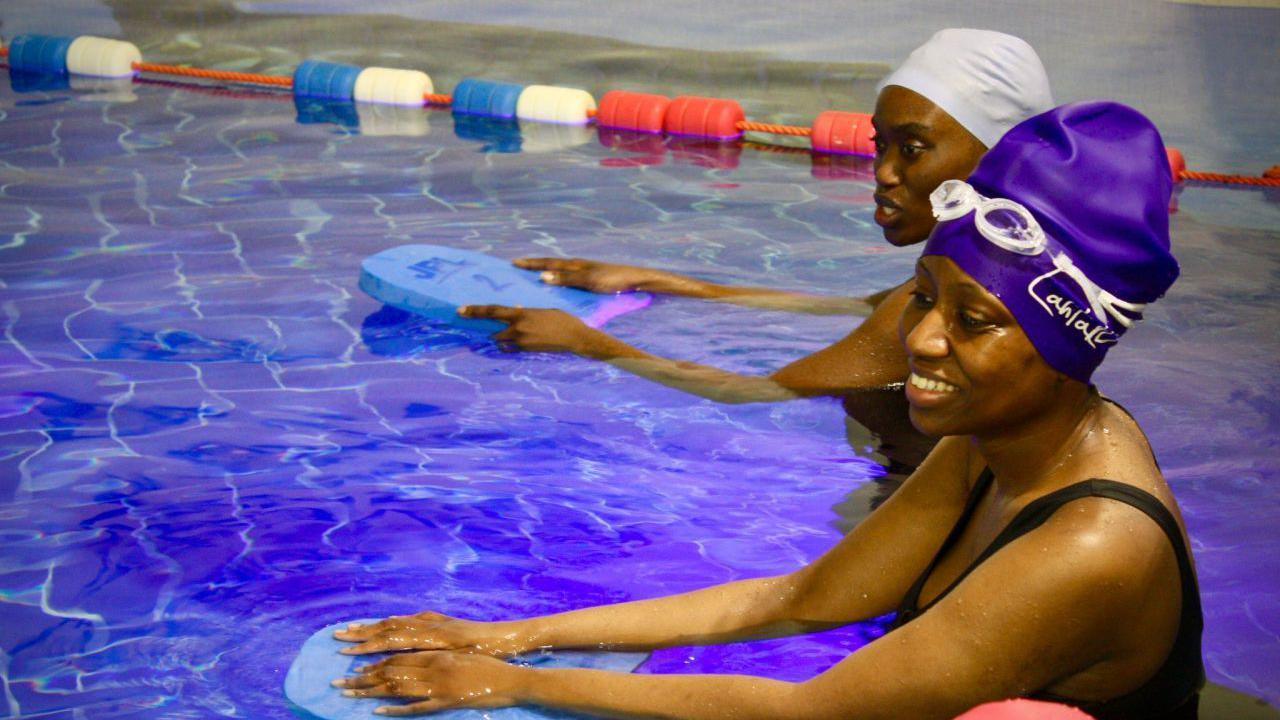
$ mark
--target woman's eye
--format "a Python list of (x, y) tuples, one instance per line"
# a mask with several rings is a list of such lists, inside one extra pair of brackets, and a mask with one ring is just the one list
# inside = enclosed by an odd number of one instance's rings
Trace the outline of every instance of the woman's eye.
[(965, 312), (960, 313), (961, 322), (967, 327), (971, 329), (982, 329), (992, 324), (989, 321), (981, 317)]
[(917, 307), (922, 308), (928, 308), (933, 306), (933, 299), (922, 291), (917, 290), (911, 292), (912, 303)]

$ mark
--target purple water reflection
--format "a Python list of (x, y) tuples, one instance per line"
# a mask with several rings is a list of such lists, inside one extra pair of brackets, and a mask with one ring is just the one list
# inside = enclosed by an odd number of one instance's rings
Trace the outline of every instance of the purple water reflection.
[[(427, 113), (427, 135), (369, 137), (337, 124), (298, 124), (293, 106), (140, 84), (134, 102), (98, 102), (69, 89), (16, 94), (0, 82), (0, 309), (5, 335), (0, 347), (0, 662), (9, 716), (136, 718), (230, 715), (289, 718), (279, 688), (293, 652), (314, 629), (343, 619), (433, 608), (477, 618), (508, 617), (656, 595), (795, 568), (836, 541), (834, 505), (884, 472), (868, 451), (849, 445), (835, 401), (725, 407), (653, 386), (607, 367), (569, 358), (505, 356), (484, 337), (382, 308), (355, 288), (360, 258), (404, 241), (444, 244), (506, 256), (565, 254), (657, 263), (722, 279), (830, 292), (870, 292), (907, 276), (913, 253), (884, 250), (865, 203), (865, 178), (815, 179), (807, 158), (743, 152), (732, 171), (692, 162), (606, 163), (627, 150), (569, 142), (549, 153), (478, 153), (486, 140), (458, 136), (447, 113)], [(1280, 688), (1276, 492), (1276, 232), (1217, 228), (1184, 211), (1173, 222), (1185, 278), (1104, 366), (1099, 383), (1143, 421), (1185, 511), (1197, 554), (1208, 617), (1207, 658), (1212, 678), (1274, 700)], [(664, 300), (611, 323), (611, 330), (658, 352), (744, 371), (764, 371), (841, 336), (848, 322)], [(645, 671), (750, 672), (797, 680), (820, 671), (883, 630), (869, 624), (806, 638), (656, 653)]]

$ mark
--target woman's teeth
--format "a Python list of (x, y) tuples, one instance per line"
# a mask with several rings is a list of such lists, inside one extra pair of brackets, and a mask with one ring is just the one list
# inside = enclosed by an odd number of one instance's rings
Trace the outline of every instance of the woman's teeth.
[(914, 386), (925, 391), (949, 393), (958, 391), (958, 387), (944, 382), (925, 378), (913, 373), (909, 377), (909, 382)]

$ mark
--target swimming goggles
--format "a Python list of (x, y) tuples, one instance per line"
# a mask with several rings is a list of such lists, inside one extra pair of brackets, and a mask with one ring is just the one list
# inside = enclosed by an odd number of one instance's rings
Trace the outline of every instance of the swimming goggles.
[[(1016, 201), (1004, 198), (986, 198), (965, 181), (953, 179), (942, 182), (930, 195), (933, 215), (940, 222), (955, 220), (973, 212), (975, 227), (984, 238), (1000, 248), (1026, 256), (1037, 256), (1047, 249), (1047, 238), (1042, 228), (1027, 208)], [(1059, 273), (1067, 275), (1078, 285), (1089, 302), (1093, 315), (1105, 324), (1109, 316), (1126, 328), (1131, 327), (1141, 316), (1146, 304), (1124, 301), (1097, 285), (1065, 254), (1049, 252), (1055, 269), (1036, 278), (1029, 286), (1029, 291), (1039, 282)]]

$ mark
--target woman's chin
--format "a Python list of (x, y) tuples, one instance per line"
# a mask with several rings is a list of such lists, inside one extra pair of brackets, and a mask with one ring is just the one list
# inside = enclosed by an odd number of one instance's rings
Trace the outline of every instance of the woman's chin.
[(948, 423), (938, 416), (937, 412), (932, 412), (928, 409), (911, 406), (908, 411), (910, 422), (916, 430), (924, 435), (935, 438), (939, 438), (951, 435), (961, 434), (953, 430)]
[(923, 242), (928, 236), (928, 232), (924, 233), (916, 232), (898, 225), (898, 226), (883, 227), (883, 236), (888, 243), (896, 247), (905, 247), (917, 244)]

